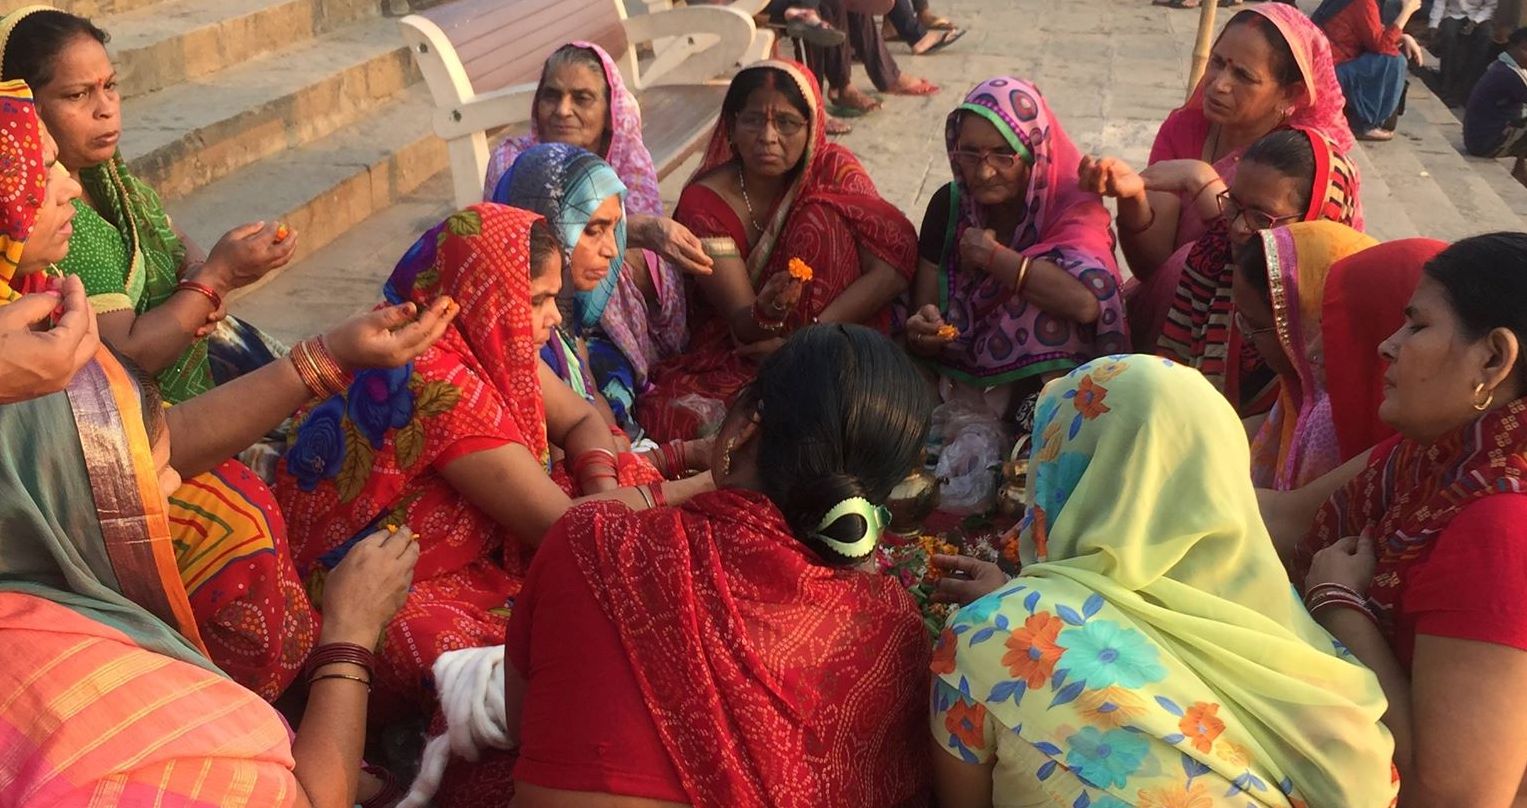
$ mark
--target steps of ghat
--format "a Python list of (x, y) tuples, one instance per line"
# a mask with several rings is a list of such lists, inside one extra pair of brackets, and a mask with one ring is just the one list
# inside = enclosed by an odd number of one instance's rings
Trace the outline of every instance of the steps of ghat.
[[(160, 191), (175, 222), (206, 249), (235, 225), (257, 220), (283, 220), (301, 233), (293, 266), (358, 223), (400, 201), (447, 165), (444, 144), (430, 132), (430, 102), (393, 19), (383, 15), (383, 0), (65, 0), (58, 7), (88, 15), (112, 36), (108, 47), (118, 71), (123, 102), (122, 152), (137, 173)], [(0, 8), (7, 11), (27, 3), (2, 0)]]

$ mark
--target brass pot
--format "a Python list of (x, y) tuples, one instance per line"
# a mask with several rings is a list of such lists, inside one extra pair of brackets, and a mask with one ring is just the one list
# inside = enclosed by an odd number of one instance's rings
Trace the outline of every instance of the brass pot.
[(890, 492), (885, 504), (891, 515), (890, 529), (896, 533), (906, 535), (920, 533), (923, 521), (938, 507), (940, 499), (940, 487), (937, 478), (931, 470), (920, 464)]
[(995, 508), (997, 513), (1004, 517), (1016, 520), (1022, 518), (1026, 511), (1029, 467), (1030, 459), (1028, 454), (1030, 435), (1023, 435), (1016, 441), (1008, 461), (1003, 464), (1002, 479), (997, 491)]

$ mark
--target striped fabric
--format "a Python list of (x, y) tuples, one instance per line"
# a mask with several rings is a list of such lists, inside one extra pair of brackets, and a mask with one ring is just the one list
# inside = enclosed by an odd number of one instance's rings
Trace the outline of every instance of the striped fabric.
[(0, 642), (5, 649), (5, 664), (0, 666), (0, 808), (135, 806), (191, 807), (292, 806), (297, 794), (288, 731), (278, 714), (255, 694), (210, 671), (139, 647), (125, 634), (43, 598), (15, 592), (0, 592)]

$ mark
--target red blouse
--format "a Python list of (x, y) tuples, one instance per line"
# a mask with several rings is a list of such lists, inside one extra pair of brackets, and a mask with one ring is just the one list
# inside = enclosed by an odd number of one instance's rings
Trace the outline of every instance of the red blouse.
[(1322, 29), (1330, 42), (1335, 63), (1340, 64), (1356, 58), (1366, 53), (1377, 53), (1383, 55), (1400, 55), (1399, 46), (1403, 32), (1397, 26), (1383, 26), (1380, 15), (1379, 0), (1354, 0), (1324, 23)]
[(521, 745), (513, 779), (547, 788), (604, 793), (683, 803), (690, 802), (648, 711), (638, 681), (616, 631), (596, 599), (573, 554), (560, 521), (539, 547), (508, 627), (506, 658), (527, 680), (520, 730)]
[(1499, 493), (1481, 498), (1461, 510), (1435, 540), (1428, 554), (1409, 568), (1397, 603), (1392, 644), (1399, 660), (1408, 670), (1411, 666), (1417, 634), (1485, 642), (1527, 650), (1527, 587), (1527, 494)]

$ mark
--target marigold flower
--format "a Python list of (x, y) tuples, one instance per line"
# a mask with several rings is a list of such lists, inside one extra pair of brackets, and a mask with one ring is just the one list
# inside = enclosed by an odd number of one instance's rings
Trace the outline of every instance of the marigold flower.
[(813, 272), (812, 268), (799, 258), (792, 257), (788, 262), (787, 269), (791, 277), (798, 281), (805, 283), (812, 281), (813, 277)]
[(959, 332), (958, 328), (952, 325), (947, 324), (940, 327), (937, 332), (938, 338), (944, 340), (952, 340), (959, 336)]
[(275, 242), (280, 243), (287, 239), (290, 234), (290, 229), (284, 224), (279, 224), (275, 232)]

